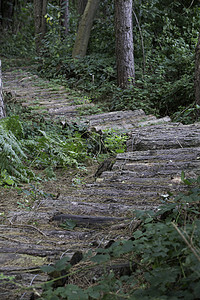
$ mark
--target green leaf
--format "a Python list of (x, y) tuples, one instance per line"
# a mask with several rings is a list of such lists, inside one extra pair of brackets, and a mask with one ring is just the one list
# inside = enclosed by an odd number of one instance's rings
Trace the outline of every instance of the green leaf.
[(41, 266), (40, 268), (43, 272), (48, 273), (50, 273), (56, 270), (55, 269), (54, 267), (49, 265), (50, 266), (46, 265), (43, 265), (45, 266)]
[(125, 253), (123, 254), (128, 253), (132, 251), (133, 251), (133, 241), (129, 240), (125, 242), (122, 246), (120, 252), (121, 254)]
[(134, 238), (137, 239), (138, 239), (143, 236), (143, 232), (141, 230), (137, 230), (133, 235)]
[(100, 263), (98, 264), (103, 263), (109, 260), (110, 259), (110, 255), (108, 254), (100, 254), (99, 256), (99, 254), (95, 256), (90, 259), (92, 262), (98, 263)]
[[(88, 300), (88, 295), (85, 293), (86, 292), (77, 286), (72, 284), (68, 284), (65, 288), (59, 288), (56, 290), (56, 294), (62, 296), (62, 298), (70, 300)], [(65, 297), (67, 298), (64, 298)]]
[(76, 224), (74, 220), (69, 219), (64, 222), (66, 223), (60, 224), (60, 228), (61, 227), (68, 230), (73, 230), (76, 226)]
[(59, 271), (66, 269), (67, 265), (68, 261), (69, 263), (70, 258), (66, 256), (66, 257), (63, 258), (59, 260), (55, 263), (55, 268), (58, 272)]
[(185, 174), (183, 170), (181, 173), (181, 179), (184, 183), (185, 178)]
[(94, 299), (100, 299), (100, 295), (101, 295), (99, 291), (94, 289), (97, 287), (93, 286), (95, 287), (90, 287), (86, 290), (89, 296), (93, 298)]

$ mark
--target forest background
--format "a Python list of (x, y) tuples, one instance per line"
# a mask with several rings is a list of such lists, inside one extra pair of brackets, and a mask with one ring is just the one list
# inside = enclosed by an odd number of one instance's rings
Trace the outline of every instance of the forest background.
[[(88, 31), (84, 29), (82, 33), (82, 38), (89, 37), (89, 43), (83, 41), (76, 54), (77, 33), (87, 2), (83, 0), (71, 1), (6, 1), (0, 0), (1, 14), (0, 19), (1, 23), (0, 52), (1, 56), (12, 57), (22, 57), (37, 62), (37, 70), (41, 76), (54, 79), (72, 88), (84, 91), (93, 102), (97, 101), (107, 110), (144, 109), (146, 113), (153, 113), (160, 116), (168, 115), (175, 121), (180, 121), (184, 123), (190, 123), (197, 120), (199, 108), (199, 99), (195, 98), (195, 50), (197, 46), (200, 23), (199, 13), (200, 9), (199, 1), (178, 0), (180, 1), (162, 0), (145, 1), (140, 0), (130, 1), (88, 1), (90, 8), (88, 22), (84, 24), (86, 28), (91, 27)], [(132, 8), (132, 14), (126, 15), (128, 10), (121, 16), (125, 20), (132, 18), (132, 28), (127, 29), (133, 31), (134, 60), (129, 65), (134, 68), (132, 77), (129, 77), (130, 84), (119, 84), (116, 61), (121, 50), (118, 48), (117, 39), (116, 23), (120, 21), (116, 11), (118, 6), (122, 10), (125, 4)], [(44, 6), (39, 8), (44, 22), (36, 18), (37, 12), (33, 9), (39, 4)], [(86, 49), (85, 53), (81, 53), (81, 47)]]
[[(68, 1), (26, 0), (0, 0), (0, 54), (3, 70), (26, 65), (39, 75), (74, 91), (96, 105), (91, 109), (92, 114), (105, 111), (143, 109), (145, 113), (160, 116), (169, 115), (173, 121), (187, 124), (199, 121), (200, 99), (200, 60), (199, 56), (200, 50), (199, 32), (200, 24), (200, 3), (196, 0), (114, 0), (72, 0)], [(111, 273), (102, 277), (101, 281), (85, 290), (71, 284), (55, 289), (49, 284), (40, 299), (78, 299), (160, 299), (199, 299), (200, 290), (199, 283), (200, 252), (199, 191), (200, 178), (188, 181), (182, 171), (181, 178), (184, 183), (193, 187), (194, 182), (198, 186), (187, 195), (182, 194), (158, 211), (137, 212), (136, 217), (141, 220), (140, 228), (134, 232), (130, 240), (116, 241), (107, 249), (98, 249), (98, 254), (90, 259), (94, 262), (102, 264), (120, 256), (128, 256), (129, 264), (137, 262), (138, 269), (132, 271), (131, 276), (124, 276), (118, 279)], [(48, 180), (55, 180), (61, 169), (66, 173), (70, 167), (76, 168), (76, 174), (71, 183), (75, 185), (81, 184), (88, 161), (92, 159), (96, 162), (100, 155), (114, 155), (125, 150), (126, 136), (105, 133), (101, 136), (96, 133), (88, 133), (87, 128), (72, 127), (64, 128), (55, 122), (43, 119), (21, 110), (16, 115), (16, 109), (6, 104), (8, 118), (2, 118), (0, 122), (0, 182), (1, 194), (12, 188), (29, 196), (27, 201), (17, 203), (21, 209), (31, 210), (37, 200), (47, 196), (40, 187)], [(66, 269), (66, 261), (60, 260), (57, 265), (43, 267), (43, 271), (48, 273), (58, 267), (60, 272)], [(119, 67), (126, 67), (123, 77)], [(38, 184), (27, 187), (31, 181)]]

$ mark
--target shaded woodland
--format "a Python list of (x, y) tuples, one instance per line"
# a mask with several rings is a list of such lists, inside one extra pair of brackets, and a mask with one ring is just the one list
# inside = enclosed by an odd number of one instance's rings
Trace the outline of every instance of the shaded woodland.
[(121, 299), (140, 300), (177, 300), (181, 299), (198, 300), (200, 292), (200, 139), (200, 1), (182, 0), (32, 0), (0, 0), (0, 298), (4, 300), (26, 299), (59, 300), (116, 300)]

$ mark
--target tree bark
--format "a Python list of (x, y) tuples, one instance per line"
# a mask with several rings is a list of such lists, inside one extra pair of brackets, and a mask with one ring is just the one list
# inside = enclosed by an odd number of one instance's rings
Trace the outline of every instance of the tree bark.
[(69, 0), (61, 0), (61, 4), (60, 2), (61, 8), (61, 25), (63, 26), (64, 30), (64, 35), (66, 36), (68, 34), (69, 30)]
[(46, 33), (46, 21), (45, 16), (47, 12), (47, 0), (34, 0), (34, 11), (35, 29), (35, 37), (36, 51), (38, 55), (39, 53), (41, 48), (42, 40), (44, 37)]
[(77, 34), (74, 46), (72, 53), (72, 57), (75, 58), (81, 58), (85, 56), (86, 54), (88, 44), (91, 30), (94, 18), (99, 4), (100, 0), (88, 0), (85, 10), (83, 14), (79, 25)]
[(10, 1), (2, 0), (0, 2), (0, 23), (4, 29), (10, 29), (12, 28), (14, 12), (15, 1), (14, 0)]
[(117, 74), (117, 82), (118, 86), (122, 88), (126, 88), (131, 85), (135, 83), (134, 55), (133, 43), (132, 20), (132, 0), (115, 0), (115, 26), (116, 48), (116, 52)]
[(85, 9), (87, 4), (88, 0), (79, 0), (78, 2), (78, 6), (77, 11), (80, 16), (83, 15)]
[(1, 64), (1, 59), (0, 62), (0, 119), (5, 117), (6, 115), (4, 105), (3, 96), (2, 79)]
[(200, 32), (199, 34), (198, 41), (195, 52), (195, 98), (196, 104), (200, 105)]

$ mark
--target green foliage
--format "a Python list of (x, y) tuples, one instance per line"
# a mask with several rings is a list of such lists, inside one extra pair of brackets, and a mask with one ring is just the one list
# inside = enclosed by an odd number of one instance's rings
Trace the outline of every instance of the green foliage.
[[(66, 47), (64, 42), (62, 45), (58, 45), (58, 49), (54, 49), (53, 52), (46, 55), (44, 54), (42, 65), (39, 66), (40, 71), (40, 75), (44, 76), (48, 78), (60, 78), (61, 82), (66, 84), (72, 88), (78, 88), (88, 92), (92, 98), (97, 99), (101, 95), (109, 92), (114, 80), (116, 79), (115, 66), (114, 59), (106, 54), (94, 54), (90, 55), (78, 60), (73, 60)], [(49, 47), (56, 47), (56, 45), (51, 45), (50, 43)]]
[[(194, 102), (194, 90), (193, 86), (194, 70), (194, 58), (195, 48), (197, 41), (199, 26), (199, 6), (196, 2), (190, 9), (180, 1), (161, 1), (155, 0), (150, 2), (135, 1), (134, 8), (140, 22), (145, 45), (145, 53), (146, 73), (142, 84), (142, 88), (146, 93), (154, 107), (156, 107), (161, 115), (171, 114), (177, 111), (180, 105), (185, 107)], [(136, 66), (141, 66), (141, 50), (140, 43), (135, 43), (135, 52)], [(139, 30), (134, 35), (135, 39), (139, 41)], [(135, 24), (134, 31), (138, 24)]]
[(21, 143), (14, 135), (11, 131), (7, 130), (5, 130), (0, 124), (0, 151), (1, 155), (0, 166), (1, 176), (3, 181), (5, 180), (5, 176), (4, 169), (10, 175), (12, 180), (17, 181), (23, 181), (28, 182), (29, 180), (28, 178), (34, 174), (28, 170), (24, 164), (24, 160), (26, 159), (26, 155), (23, 150), (23, 147)]
[[(136, 85), (127, 90), (119, 89), (116, 85), (116, 72), (114, 52), (114, 15), (113, 2), (109, 0), (101, 2), (99, 13), (94, 23), (88, 50), (88, 55), (82, 59), (74, 61), (71, 57), (72, 48), (74, 43), (74, 24), (68, 36), (63, 40), (60, 33), (59, 25), (55, 13), (53, 19), (57, 29), (52, 25), (44, 43), (43, 58), (40, 62), (40, 73), (50, 78), (58, 78), (70, 87), (77, 88), (89, 92), (91, 99), (107, 101), (107, 105), (111, 110), (128, 109), (136, 109), (140, 108), (144, 109), (146, 113), (152, 113), (163, 116), (169, 115), (176, 120), (177, 119), (184, 123), (190, 123), (198, 120), (197, 109), (194, 104), (194, 88), (193, 84), (194, 72), (194, 56), (200, 22), (199, 21), (199, 4), (193, 3), (190, 8), (180, 1), (160, 1), (156, 0), (149, 2), (134, 1), (134, 9), (135, 15), (133, 19), (134, 52), (135, 58), (136, 80)], [(181, 111), (187, 111), (188, 108), (193, 110), (189, 113), (189, 117)], [(71, 18), (72, 24), (76, 22), (73, 14)], [(141, 38), (143, 38), (144, 45), (144, 49), (142, 49)]]
[(25, 4), (19, 2), (13, 7), (15, 8), (13, 18), (14, 19), (10, 20), (12, 24), (10, 28), (6, 28), (1, 30), (0, 40), (1, 46), (0, 50), (0, 54), (9, 57), (13, 56), (20, 57), (28, 57), (33, 56), (35, 52), (34, 37), (34, 31), (33, 8), (33, 4), (29, 2)]
[[(30, 170), (36, 168), (42, 170), (45, 178), (52, 179), (56, 178), (54, 171), (57, 168), (75, 167), (82, 168), (82, 165), (95, 155), (99, 148), (94, 149), (98, 143), (94, 138), (93, 134), (89, 134), (86, 125), (71, 125), (63, 129), (60, 125), (44, 119), (23, 112), (22, 116), (24, 120), (17, 116), (13, 116), (0, 120), (0, 146), (1, 154), (0, 169), (2, 173), (1, 176), (1, 184), (9, 184), (8, 180), (21, 181), (28, 181), (35, 176), (33, 174)], [(80, 178), (74, 178), (73, 184), (81, 183)]]
[[(64, 129), (58, 124), (51, 121), (40, 116), (31, 114), (27, 111), (19, 111), (18, 112), (20, 116), (13, 115), (0, 121), (2, 133), (1, 136), (1, 144), (3, 151), (2, 159), (0, 163), (2, 172), (1, 179), (2, 184), (8, 184), (9, 179), (16, 181), (29, 181), (34, 176), (31, 170), (38, 169), (43, 171), (41, 177), (48, 179), (56, 179), (55, 168), (61, 168), (76, 167), (81, 169), (91, 158), (96, 158), (100, 155), (104, 155), (113, 154), (125, 151), (126, 135), (117, 132), (107, 131), (102, 134), (89, 131), (87, 125), (81, 123), (67, 124)], [(72, 185), (78, 185), (83, 184), (82, 179), (78, 176), (73, 179)], [(13, 157), (11, 160), (11, 153)]]
[(192, 104), (186, 107), (178, 107), (179, 111), (174, 113), (172, 116), (173, 121), (177, 122), (181, 122), (185, 124), (188, 124), (193, 123), (194, 120), (198, 120), (199, 119), (198, 117), (200, 114), (200, 106), (194, 103), (192, 103)]
[(128, 136), (119, 132), (119, 134), (116, 130), (110, 129), (103, 131), (104, 142), (103, 143), (106, 150), (113, 154), (126, 152), (125, 151), (126, 149), (126, 142), (128, 138)]
[[(181, 194), (174, 198), (174, 202), (167, 203), (163, 205), (156, 211), (135, 211), (134, 216), (141, 221), (140, 227), (133, 232), (131, 239), (116, 241), (107, 249), (98, 249), (95, 256), (88, 253), (85, 258), (100, 266), (105, 265), (104, 274), (97, 280), (95, 284), (83, 289), (74, 285), (68, 284), (53, 290), (48, 285), (42, 294), (41, 299), (83, 299), (104, 299), (108, 300), (119, 299), (129, 299), (133, 300), (148, 299), (199, 299), (200, 263), (200, 215), (199, 210), (200, 188), (200, 176), (195, 180), (188, 180), (182, 171), (182, 180), (186, 183), (191, 185), (191, 190), (186, 194)], [(125, 276), (120, 277), (106, 266), (114, 264), (115, 260), (121, 258), (126, 258), (130, 265), (130, 274)], [(69, 269), (68, 274), (63, 277), (70, 276), (70, 272), (74, 272)], [(79, 268), (74, 271), (79, 273)], [(73, 294), (77, 298), (71, 298)], [(44, 269), (45, 273), (50, 271)]]
[(74, 220), (68, 219), (70, 220), (66, 220), (64, 223), (60, 224), (60, 227), (64, 228), (66, 230), (73, 230), (76, 226), (76, 224)]
[(40, 135), (35, 138), (35, 140), (24, 140), (24, 144), (29, 151), (29, 156), (33, 159), (32, 164), (33, 165), (40, 168), (45, 168), (50, 166), (54, 167), (78, 166), (78, 163), (81, 163), (85, 161), (87, 157), (86, 146), (83, 139), (81, 138), (80, 134), (77, 133), (73, 136), (67, 138), (63, 135), (58, 136), (57, 134), (52, 134), (44, 132), (46, 131), (39, 130)]
[(9, 116), (11, 117), (1, 119), (0, 122), (1, 126), (5, 129), (12, 132), (13, 133), (15, 137), (19, 139), (23, 137), (24, 133), (23, 130), (23, 126), (20, 120), (19, 121), (19, 116), (13, 115), (14, 116)]
[(9, 175), (6, 170), (1, 171), (3, 170), (1, 170), (0, 179), (0, 186), (6, 186), (4, 187), (13, 186), (15, 182), (14, 181), (12, 177), (12, 176)]
[(59, 271), (66, 270), (66, 265), (68, 268), (68, 264), (67, 264), (69, 261), (70, 260), (69, 257), (66, 256), (61, 259), (57, 261), (56, 262), (53, 266), (49, 265), (48, 266), (46, 265), (42, 266), (41, 269), (44, 272), (50, 273), (54, 271)]
[[(74, 3), (70, 2), (69, 31), (67, 37), (63, 33), (63, 29), (60, 23), (61, 9), (56, 1), (48, 3), (48, 12), (46, 16), (48, 31), (44, 39), (40, 57), (36, 58), (39, 72), (43, 76), (56, 79), (66, 85), (89, 93), (92, 100), (107, 101), (107, 107), (113, 110), (142, 108), (147, 113), (152, 113), (163, 116), (170, 115), (173, 119), (187, 124), (198, 120), (198, 109), (194, 103), (194, 56), (200, 23), (199, 18), (199, 1), (193, 1), (189, 4), (185, 1), (166, 1), (162, 0), (144, 1), (138, 0), (134, 1), (133, 28), (136, 77), (136, 85), (127, 90), (119, 89), (116, 85), (116, 78), (114, 26), (114, 6), (112, 0), (105, 0), (100, 3), (99, 11), (94, 21), (87, 54), (85, 58), (78, 60), (73, 60), (71, 55), (79, 18), (74, 8)], [(26, 26), (21, 30), (14, 30), (13, 34), (3, 32), (1, 35), (2, 55), (22, 55), (33, 54), (33, 5), (29, 2), (25, 5), (20, 1), (16, 6), (15, 19), (16, 28), (21, 28), (25, 19)]]
[(101, 53), (109, 55), (109, 57), (113, 57), (113, 55), (115, 52), (115, 40), (113, 37), (115, 36), (114, 27), (114, 2), (111, 0), (103, 0), (105, 1), (100, 1), (100, 5), (98, 14), (96, 17), (92, 28), (88, 50), (89, 55), (93, 54), (91, 53), (96, 53), (98, 56), (100, 52)]

